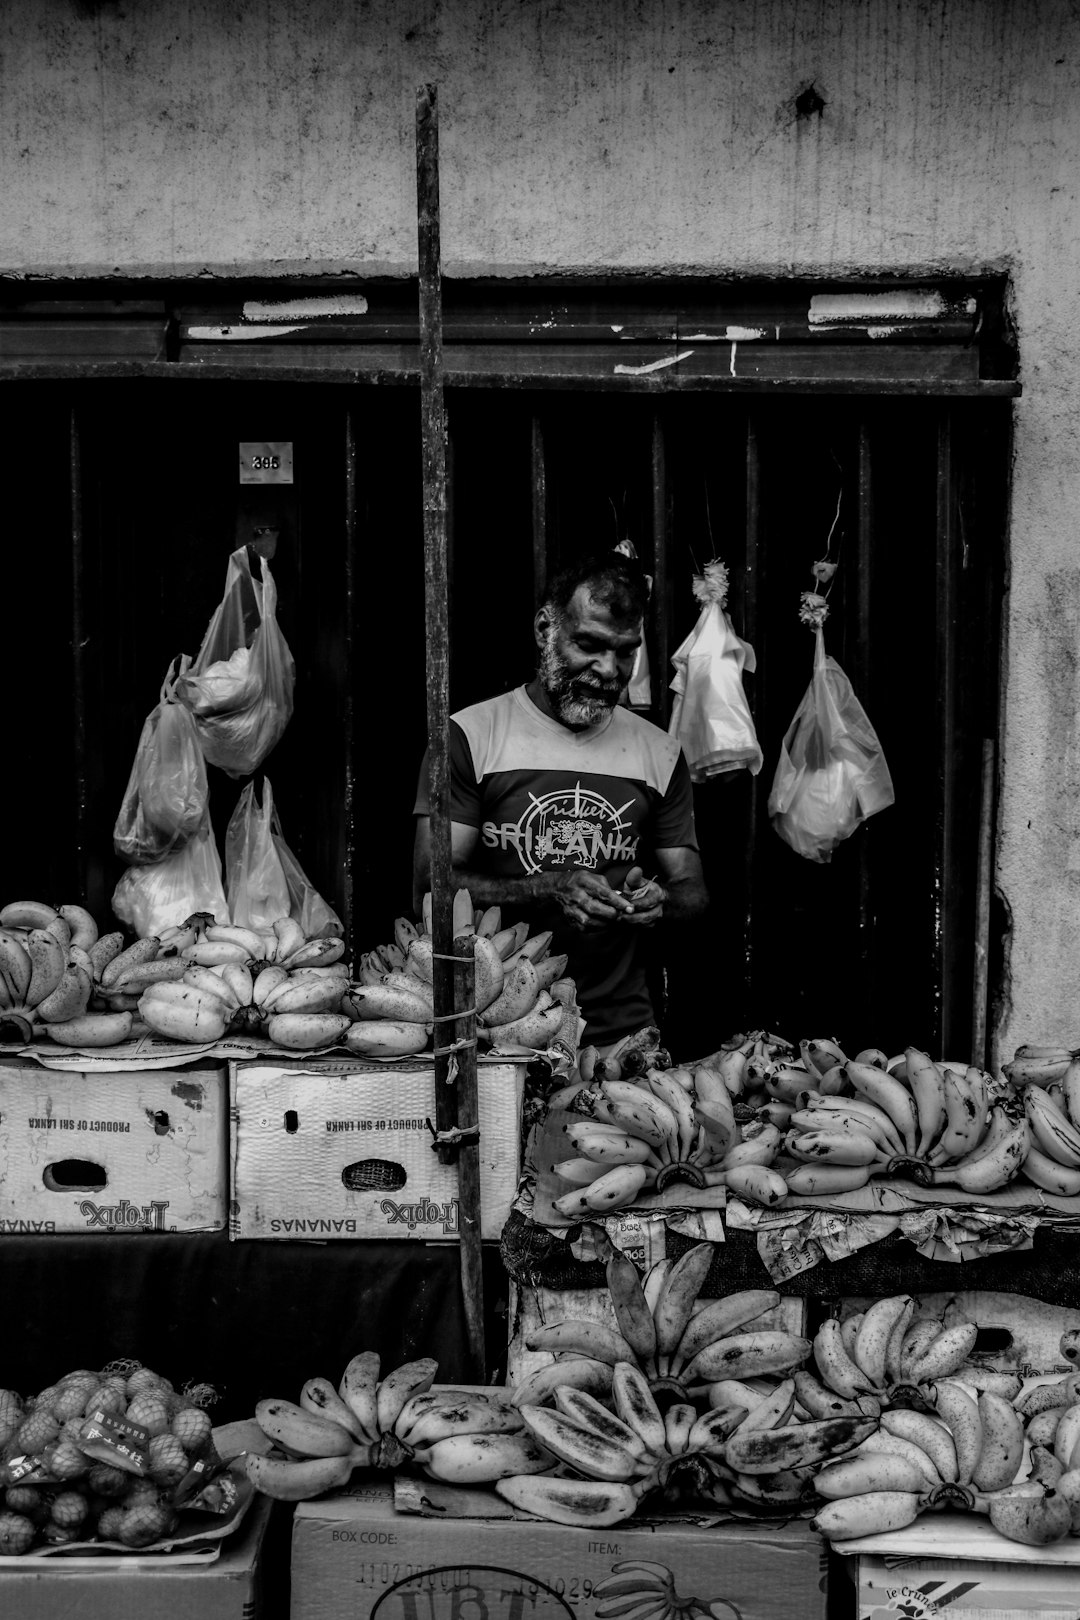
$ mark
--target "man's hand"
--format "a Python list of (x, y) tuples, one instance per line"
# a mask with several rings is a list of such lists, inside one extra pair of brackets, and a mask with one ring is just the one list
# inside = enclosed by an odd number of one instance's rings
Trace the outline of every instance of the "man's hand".
[(586, 870), (566, 869), (558, 875), (551, 892), (569, 924), (582, 931), (590, 931), (607, 925), (618, 918), (631, 918), (631, 900), (612, 887), (604, 876)]
[(635, 866), (627, 873), (624, 886), (624, 895), (629, 904), (627, 910), (619, 917), (622, 922), (641, 927), (651, 927), (661, 920), (667, 895), (665, 889), (654, 879), (646, 880), (642, 868)]

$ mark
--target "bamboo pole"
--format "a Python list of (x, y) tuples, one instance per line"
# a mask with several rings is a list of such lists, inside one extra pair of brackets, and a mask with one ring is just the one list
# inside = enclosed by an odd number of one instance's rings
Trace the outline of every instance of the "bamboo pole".
[(449, 617), (447, 511), (447, 438), (443, 372), (438, 124), (437, 89), (423, 84), (417, 92), (416, 135), (422, 460), (427, 658), (427, 712), (430, 784), (432, 930), (434, 961), (436, 1129), (440, 1136), (455, 1129), (467, 1133), (463, 1141), (437, 1147), (441, 1159), (457, 1158), (459, 1241), (462, 1290), (472, 1378), (485, 1382), (485, 1365), (475, 1015), (453, 1016), (475, 1005), (472, 959), (455, 962), (451, 846), (449, 691)]

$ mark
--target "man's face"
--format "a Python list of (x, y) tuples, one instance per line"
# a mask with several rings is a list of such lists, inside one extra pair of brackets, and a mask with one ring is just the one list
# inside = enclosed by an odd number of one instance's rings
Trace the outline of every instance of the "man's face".
[(535, 633), (540, 652), (539, 679), (554, 716), (571, 730), (584, 729), (600, 722), (610, 713), (627, 687), (642, 638), (642, 623), (613, 616), (609, 608), (592, 597), (586, 585), (578, 586), (565, 613), (559, 617), (542, 608), (535, 618)]

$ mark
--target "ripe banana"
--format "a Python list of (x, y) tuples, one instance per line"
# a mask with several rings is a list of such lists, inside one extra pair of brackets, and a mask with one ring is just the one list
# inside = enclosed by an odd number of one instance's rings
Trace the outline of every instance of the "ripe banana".
[(587, 1158), (572, 1158), (556, 1162), (552, 1167), (556, 1176), (576, 1187), (586, 1187), (606, 1172), (602, 1162)]
[(1019, 1172), (1029, 1144), (1029, 1130), (1026, 1119), (1013, 1124), (995, 1147), (983, 1154), (976, 1148), (974, 1157), (936, 1169), (934, 1173), (934, 1184), (955, 1184), (967, 1192), (977, 1195), (993, 1192), (1007, 1185)]
[(612, 1376), (611, 1397), (616, 1412), (620, 1419), (640, 1437), (646, 1452), (663, 1455), (666, 1445), (666, 1427), (646, 1377), (631, 1361), (622, 1361), (615, 1365)]
[(595, 1528), (609, 1527), (630, 1518), (636, 1509), (639, 1494), (629, 1485), (590, 1480), (556, 1478), (549, 1475), (513, 1476), (496, 1481), (495, 1488), (499, 1495), (518, 1509), (555, 1522)]
[(36, 1007), (38, 1018), (47, 1023), (62, 1023), (78, 1017), (85, 1012), (89, 1001), (91, 985), (88, 977), (70, 963), (65, 967), (57, 986)]
[[(155, 959), (159, 951), (159, 941), (154, 935), (137, 940), (131, 945), (112, 956), (101, 969), (98, 981), (103, 989), (108, 989), (119, 981), (131, 969), (145, 962)], [(91, 958), (95, 960), (94, 950), (90, 952)], [(107, 940), (113, 936), (104, 936)]]
[(666, 1443), (666, 1451), (673, 1457), (678, 1457), (686, 1453), (689, 1447), (689, 1438), (697, 1420), (696, 1408), (690, 1403), (675, 1403), (669, 1407), (664, 1416)]
[(143, 990), (156, 983), (174, 983), (182, 980), (187, 964), (179, 957), (158, 958), (130, 966), (113, 980), (109, 988), (110, 993), (127, 994), (141, 994)]
[(183, 983), (208, 995), (214, 996), (222, 1003), (230, 1017), (239, 1011), (240, 1004), (223, 977), (210, 968), (191, 966), (184, 969), (182, 976)]
[(344, 1487), (350, 1479), (354, 1465), (349, 1456), (320, 1456), (304, 1460), (290, 1461), (246, 1452), (243, 1457), (244, 1472), (256, 1491), (276, 1500), (295, 1501), (309, 1500), (328, 1491)]
[(1022, 1163), (1022, 1174), (1036, 1186), (1044, 1190), (1063, 1197), (1073, 1197), (1080, 1193), (1080, 1168), (1069, 1168), (1058, 1159), (1044, 1154), (1031, 1143)]
[(688, 1363), (682, 1376), (687, 1385), (700, 1382), (710, 1382), (726, 1378), (750, 1378), (776, 1373), (785, 1374), (791, 1372), (805, 1360), (811, 1349), (810, 1341), (778, 1329), (731, 1335), (707, 1345)]
[(905, 1409), (886, 1409), (880, 1416), (881, 1429), (916, 1445), (926, 1453), (943, 1482), (956, 1483), (958, 1470), (955, 1445), (950, 1432), (945, 1425), (927, 1414)]
[(857, 1416), (860, 1410), (855, 1401), (844, 1399), (826, 1387), (806, 1369), (799, 1369), (793, 1375), (796, 1398), (799, 1405), (811, 1418), (818, 1419), (841, 1416)]
[(303, 966), (330, 965), (343, 957), (345, 949), (343, 940), (336, 938), (317, 937), (309, 940), (288, 955), (279, 953), (275, 954), (275, 961), (288, 970), (292, 971)]
[(308, 1457), (344, 1457), (362, 1460), (357, 1453), (362, 1450), (366, 1458), (367, 1447), (358, 1448), (353, 1436), (343, 1425), (330, 1418), (304, 1409), (301, 1405), (282, 1399), (266, 1399), (256, 1402), (255, 1419), (265, 1434), (287, 1450)]
[(904, 1331), (914, 1312), (915, 1302), (910, 1296), (900, 1295), (878, 1300), (865, 1311), (856, 1334), (853, 1359), (866, 1375), (872, 1388), (876, 1389), (885, 1387), (887, 1353), (894, 1333)]
[(788, 1378), (779, 1382), (773, 1392), (755, 1405), (747, 1414), (739, 1426), (741, 1432), (745, 1433), (760, 1429), (773, 1429), (788, 1425), (792, 1417), (796, 1401), (795, 1383), (794, 1378)]
[(861, 1395), (872, 1394), (875, 1388), (864, 1371), (848, 1352), (844, 1344), (839, 1321), (835, 1318), (828, 1318), (819, 1326), (813, 1341), (813, 1354), (823, 1383), (846, 1400), (855, 1400)]
[(558, 1412), (545, 1407), (526, 1406), (519, 1409), (526, 1425), (535, 1439), (553, 1456), (585, 1477), (614, 1482), (625, 1482), (637, 1477), (637, 1457), (623, 1445), (582, 1427)]
[(676, 1260), (668, 1264), (665, 1271), (657, 1279), (654, 1271), (650, 1278), (658, 1290), (652, 1313), (654, 1319), (658, 1362), (662, 1371), (668, 1371), (668, 1358), (674, 1357), (693, 1312), (695, 1303), (706, 1279), (714, 1257), (713, 1245), (701, 1242), (685, 1252)]
[(882, 1490), (849, 1497), (829, 1503), (817, 1512), (810, 1522), (810, 1526), (831, 1541), (851, 1540), (901, 1529), (914, 1522), (921, 1508), (921, 1495), (915, 1492)]
[(1036, 1546), (1048, 1544), (1063, 1538), (1071, 1530), (1072, 1514), (1068, 1501), (1054, 1490), (1043, 1487), (1030, 1493), (1021, 1486), (999, 1491), (988, 1498), (990, 1520), (995, 1529), (1008, 1538), (1024, 1544)]
[(377, 1388), (380, 1366), (380, 1357), (376, 1352), (364, 1351), (353, 1357), (346, 1366), (338, 1387), (338, 1395), (352, 1413), (363, 1436), (369, 1443), (378, 1440), (380, 1433), (377, 1408)]
[(516, 1020), (500, 1024), (489, 1024), (480, 1029), (480, 1037), (490, 1045), (504, 1051), (515, 1049), (526, 1051), (546, 1051), (559, 1032), (565, 1015), (565, 1009), (559, 1004), (548, 1006), (537, 1006), (529, 1013)]
[(980, 1460), (984, 1444), (983, 1421), (977, 1399), (956, 1382), (942, 1380), (933, 1384), (930, 1392), (937, 1416), (946, 1424), (952, 1436), (957, 1460), (957, 1482), (963, 1486), (970, 1483)]
[(869, 1452), (901, 1457), (916, 1468), (922, 1478), (921, 1490), (936, 1490), (943, 1482), (940, 1475), (927, 1455), (921, 1447), (912, 1442), (880, 1429), (865, 1440), (851, 1455), (858, 1455)]
[(159, 984), (150, 986), (138, 999), (138, 1009), (141, 1019), (155, 1032), (180, 1041), (200, 1044), (217, 1041), (224, 1036), (227, 1020), (227, 1010), (219, 999), (182, 984)]
[(633, 1351), (621, 1334), (605, 1324), (582, 1319), (567, 1318), (534, 1330), (526, 1336), (526, 1348), (530, 1350), (579, 1354), (615, 1367), (618, 1362), (634, 1362)]
[(635, 1265), (624, 1252), (614, 1246), (605, 1266), (605, 1276), (618, 1327), (626, 1341), (630, 1344), (639, 1363), (647, 1367), (654, 1365), (657, 1352), (657, 1330), (653, 1315), (648, 1306)]
[(785, 1142), (786, 1150), (795, 1158), (808, 1163), (824, 1162), (844, 1166), (872, 1166), (875, 1162), (884, 1160), (885, 1156), (873, 1138), (867, 1133), (854, 1129), (820, 1130), (794, 1130), (789, 1132)]
[(65, 904), (58, 908), (58, 916), (66, 922), (70, 931), (70, 944), (88, 952), (98, 939), (99, 931), (96, 922), (91, 913), (81, 906), (73, 904)]
[(595, 1117), (640, 1137), (658, 1151), (660, 1158), (666, 1162), (676, 1162), (679, 1134), (678, 1121), (668, 1105), (631, 1081), (609, 1080), (601, 1084), (594, 1106)]
[(1080, 1168), (1080, 1131), (1050, 1103), (1044, 1092), (1033, 1086), (1026, 1086), (1023, 1093), (1024, 1107), (1034, 1145), (1046, 1156), (1071, 1169)]
[(826, 1500), (838, 1500), (871, 1492), (892, 1491), (923, 1493), (928, 1489), (925, 1471), (905, 1456), (860, 1448), (858, 1454), (828, 1465), (814, 1476), (814, 1490)]
[(560, 1388), (575, 1388), (600, 1398), (608, 1396), (611, 1392), (613, 1371), (612, 1365), (586, 1356), (575, 1356), (566, 1360), (538, 1368), (512, 1387), (510, 1398), (514, 1407), (532, 1404), (541, 1405), (554, 1397)]
[(690, 1317), (671, 1354), (669, 1370), (675, 1375), (708, 1346), (732, 1335), (779, 1305), (781, 1296), (775, 1290), (753, 1289), (724, 1296), (708, 1303)]
[(845, 1075), (855, 1090), (886, 1113), (893, 1122), (900, 1135), (908, 1156), (914, 1156), (919, 1132), (919, 1121), (914, 1096), (902, 1082), (872, 1066), (849, 1061), (845, 1066)]
[[(478, 1010), (478, 1024), (486, 1028), (511, 1024), (521, 1019), (533, 1009), (540, 992), (536, 969), (533, 963), (527, 958), (520, 958), (506, 975), (502, 988), (498, 996), (482, 1010)], [(410, 963), (416, 950), (416, 946), (410, 948)]]
[(555, 1390), (555, 1404), (558, 1411), (572, 1422), (624, 1447), (632, 1455), (639, 1457), (645, 1452), (645, 1444), (640, 1435), (600, 1401), (586, 1392), (571, 1386), (562, 1386)]
[(307, 1411), (331, 1419), (347, 1430), (358, 1443), (371, 1447), (372, 1440), (352, 1410), (341, 1397), (330, 1381), (319, 1376), (306, 1381), (300, 1392), (299, 1404)]
[(272, 1044), (295, 1050), (312, 1050), (337, 1043), (348, 1029), (355, 1027), (346, 1015), (332, 1012), (288, 1012), (270, 1015), (267, 1024), (267, 1035)]
[(438, 1362), (431, 1358), (421, 1358), (401, 1365), (388, 1374), (377, 1386), (376, 1397), (377, 1426), (380, 1433), (390, 1434), (403, 1408), (412, 1397), (423, 1394), (430, 1390), (438, 1370)]
[(767, 1430), (748, 1430), (741, 1424), (725, 1443), (724, 1459), (728, 1467), (737, 1473), (758, 1474), (814, 1466), (851, 1449), (869, 1436), (877, 1426), (875, 1420), (868, 1418), (842, 1417), (794, 1424)]
[[(450, 1435), (414, 1452), (413, 1461), (434, 1479), (460, 1486), (491, 1484), (503, 1479), (549, 1472), (554, 1465), (552, 1454), (532, 1436), (518, 1433), (470, 1433)], [(539, 1412), (547, 1409), (536, 1408), (527, 1410)]]
[(936, 1166), (964, 1158), (979, 1145), (986, 1126), (985, 1091), (980, 1104), (975, 1094), (978, 1070), (970, 1070), (963, 1076), (954, 1069), (945, 1065), (943, 1069), (943, 1089), (945, 1104), (945, 1126), (935, 1145), (927, 1156), (930, 1163)]
[(71, 1048), (90, 1047), (105, 1047), (118, 1044), (129, 1039), (134, 1015), (129, 1011), (113, 1013), (85, 1013), (65, 1023), (51, 1023), (46, 1026), (47, 1035), (59, 1045)]
[(869, 1165), (849, 1167), (826, 1163), (801, 1164), (792, 1169), (785, 1169), (784, 1176), (789, 1195), (826, 1197), (861, 1188), (870, 1180), (873, 1167)]
[(9, 929), (17, 928), (27, 930), (44, 929), (58, 917), (58, 910), (47, 903), (38, 901), (18, 901), (7, 903), (0, 911), (0, 928)]
[(1073, 1056), (1069, 1050), (1057, 1049), (1046, 1055), (1030, 1055), (1034, 1049), (1021, 1047), (1010, 1063), (1003, 1065), (1002, 1072), (1017, 1090), (1028, 1085), (1045, 1086), (1064, 1077)]
[(885, 1111), (863, 1096), (818, 1096), (810, 1095), (805, 1111), (821, 1116), (821, 1122), (848, 1122), (863, 1129), (881, 1143), (885, 1150), (901, 1157), (905, 1152), (904, 1142), (892, 1119)]
[(579, 1220), (590, 1213), (600, 1213), (622, 1207), (633, 1202), (654, 1173), (643, 1164), (623, 1163), (610, 1169), (586, 1186), (577, 1188), (553, 1201), (553, 1208), (570, 1221)]
[[(428, 1045), (432, 1026), (428, 1024), (376, 1020), (352, 1023), (344, 1017), (345, 1027), (341, 1042), (349, 1051), (358, 1056), (382, 1059), (413, 1055), (423, 1051)], [(316, 1016), (332, 1019), (338, 1015), (325, 1014)]]
[(123, 934), (117, 930), (99, 937), (95, 943), (87, 949), (92, 964), (95, 979), (100, 980), (105, 969), (123, 949)]
[(1080, 1466), (1080, 1458), (1076, 1455), (1080, 1437), (1080, 1404), (1073, 1404), (1066, 1408), (1060, 1417), (1055, 1430), (1053, 1445), (1054, 1454), (1066, 1470), (1075, 1466)]
[(932, 1383), (956, 1373), (966, 1360), (974, 1347), (978, 1332), (977, 1324), (970, 1322), (963, 1322), (941, 1330), (921, 1355), (911, 1361), (908, 1371), (910, 1382), (921, 1385)]
[[(303, 1013), (318, 1014), (343, 1012), (342, 983), (334, 977), (324, 977), (309, 979), (298, 976), (293, 982), (282, 985), (265, 996), (263, 1005), (268, 1017)], [(415, 1003), (421, 1015), (426, 1011), (418, 997)], [(371, 992), (357, 992), (365, 995)]]
[(576, 1153), (587, 1159), (594, 1159), (597, 1164), (660, 1164), (648, 1142), (612, 1125), (605, 1125), (594, 1119), (572, 1119), (563, 1127)]
[(255, 961), (264, 960), (266, 955), (266, 943), (262, 935), (251, 929), (236, 925), (214, 923), (207, 926), (204, 937), (207, 942), (230, 942), (240, 945), (248, 957)]
[(743, 1164), (734, 1166), (723, 1172), (723, 1181), (729, 1192), (765, 1207), (773, 1207), (783, 1201), (788, 1195), (789, 1185), (784, 1176), (774, 1169), (761, 1164)]
[(26, 1006), (32, 1009), (37, 1007), (58, 987), (67, 963), (66, 949), (53, 934), (44, 929), (33, 928), (25, 935), (25, 949), (31, 964), (30, 979), (24, 997)]
[[(355, 985), (347, 989), (343, 1006), (355, 1019), (388, 1019), (399, 1022), (428, 1023), (432, 1020), (433, 1006), (430, 996), (423, 993), (426, 987), (413, 980), (411, 988), (388, 984), (381, 982), (357, 989)], [(294, 986), (284, 985), (268, 991), (263, 1003), (274, 1010), (304, 1010), (300, 1008), (288, 1008), (283, 1003)]]

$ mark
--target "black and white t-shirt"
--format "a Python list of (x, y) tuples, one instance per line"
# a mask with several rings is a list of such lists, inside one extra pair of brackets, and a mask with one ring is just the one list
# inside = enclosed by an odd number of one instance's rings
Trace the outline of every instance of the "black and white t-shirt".
[[(596, 726), (575, 732), (541, 712), (522, 687), (454, 714), (451, 724), (451, 819), (477, 829), (481, 836), (472, 862), (488, 875), (518, 878), (568, 867), (598, 872), (616, 887), (631, 866), (640, 865), (651, 878), (650, 857), (657, 848), (696, 847), (690, 778), (678, 741), (621, 705)], [(591, 1043), (605, 1045), (647, 1024), (653, 1015), (646, 987), (641, 931), (622, 925), (583, 933), (565, 926), (558, 906), (532, 908), (530, 927), (554, 929), (552, 951), (567, 952)], [(415, 809), (417, 814), (428, 814), (426, 757)]]

